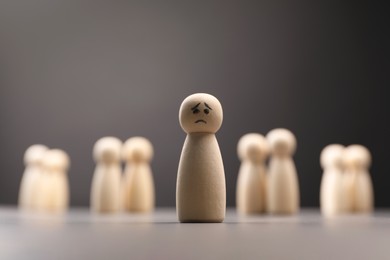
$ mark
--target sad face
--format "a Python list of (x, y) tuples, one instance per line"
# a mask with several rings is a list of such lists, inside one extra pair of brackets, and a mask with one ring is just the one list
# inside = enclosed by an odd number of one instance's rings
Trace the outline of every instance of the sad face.
[(213, 96), (208, 94), (202, 93), (198, 93), (189, 96), (182, 102), (179, 113), (179, 118), (181, 126), (186, 133), (213, 133), (217, 132), (220, 127), (222, 123), (223, 117), (223, 113), (221, 105), (219, 101)]

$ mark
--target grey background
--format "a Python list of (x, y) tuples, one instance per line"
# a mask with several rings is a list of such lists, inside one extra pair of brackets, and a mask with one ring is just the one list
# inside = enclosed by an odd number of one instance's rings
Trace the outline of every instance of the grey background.
[(155, 158), (152, 164), (155, 180), (158, 206), (174, 206), (177, 165), (185, 136), (178, 123), (178, 110), (181, 102), (187, 95), (197, 92), (207, 92), (219, 97), (224, 109), (224, 123), (217, 135), (225, 164), (228, 206), (234, 206), (235, 185), (239, 164), (236, 154), (236, 145), (240, 136), (248, 132), (259, 132), (263, 134), (276, 127), (290, 128), (297, 136), (298, 148), (295, 158), (298, 171), (303, 206), (317, 206), (321, 172), (318, 159), (321, 148), (330, 143), (360, 143), (367, 146), (373, 154), (372, 176), (375, 188), (376, 205), (380, 207), (390, 206), (388, 149), (389, 145), (387, 122), (389, 109), (388, 96), (384, 92), (389, 83), (389, 42), (385, 8), (371, 3), (348, 3), (323, 1), (68, 1), (61, 0), (17, 1), (3, 0), (0, 4), (0, 204), (15, 204), (23, 169), (22, 156), (28, 145), (40, 143), (66, 150), (70, 154), (72, 165), (69, 173), (72, 205), (88, 205), (90, 186), (94, 165), (90, 152), (95, 141), (102, 136), (113, 135), (123, 140), (135, 135), (145, 136), (153, 142), (155, 149)]

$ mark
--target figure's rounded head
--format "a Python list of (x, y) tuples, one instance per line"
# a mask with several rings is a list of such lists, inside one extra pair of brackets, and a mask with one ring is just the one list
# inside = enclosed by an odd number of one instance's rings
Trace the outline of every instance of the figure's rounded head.
[(187, 133), (216, 133), (221, 126), (223, 119), (223, 112), (222, 107), (218, 99), (213, 96), (209, 94), (201, 93), (197, 93), (187, 97), (182, 103), (180, 109), (179, 114), (179, 118), (180, 124), (183, 130)]
[(364, 146), (355, 144), (356, 145), (351, 145), (346, 148), (344, 154), (344, 163), (346, 167), (359, 168), (369, 168), (371, 164), (371, 155), (368, 149)]
[(253, 162), (262, 162), (266, 159), (269, 154), (269, 146), (267, 141), (263, 135), (256, 133), (250, 133), (241, 137), (238, 143), (237, 150), (238, 156), (241, 161), (245, 160), (249, 160)]
[(123, 160), (127, 161), (136, 162), (150, 162), (153, 156), (153, 147), (150, 141), (147, 139), (143, 137), (133, 137), (131, 138), (130, 138), (124, 143), (122, 151), (122, 156)]
[(271, 152), (273, 155), (278, 156), (290, 156), (295, 152), (296, 146), (296, 139), (292, 132), (286, 129), (282, 128), (277, 128), (279, 129), (274, 129), (269, 132), (266, 137), (270, 146)]
[(70, 161), (69, 157), (65, 151), (58, 149), (52, 149), (47, 151), (46, 151), (43, 158), (43, 167), (50, 170), (58, 170), (65, 171), (68, 169), (70, 165)]
[(40, 164), (42, 163), (42, 161), (44, 154), (48, 149), (49, 148), (45, 146), (40, 144), (36, 144), (31, 146), (25, 151), (24, 158), (24, 163), (25, 165)]
[(322, 168), (324, 169), (328, 167), (333, 167), (342, 168), (343, 166), (343, 156), (345, 149), (344, 145), (338, 144), (330, 144), (323, 149), (320, 155), (320, 163)]
[(103, 137), (96, 142), (93, 149), (93, 155), (95, 162), (112, 163), (119, 162), (120, 160), (121, 155), (122, 143), (118, 138), (114, 137)]

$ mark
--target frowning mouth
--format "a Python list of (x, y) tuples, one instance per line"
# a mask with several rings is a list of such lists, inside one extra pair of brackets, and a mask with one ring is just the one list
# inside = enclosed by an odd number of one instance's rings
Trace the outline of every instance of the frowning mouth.
[(201, 123), (199, 122), (206, 124), (208, 123), (204, 120), (200, 119), (194, 122), (197, 123)]

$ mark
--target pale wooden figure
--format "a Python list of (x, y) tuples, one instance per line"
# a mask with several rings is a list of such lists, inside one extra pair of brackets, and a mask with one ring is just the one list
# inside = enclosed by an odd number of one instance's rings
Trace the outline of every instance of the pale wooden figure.
[(361, 145), (351, 145), (346, 148), (344, 155), (345, 173), (345, 180), (344, 187), (346, 190), (346, 195), (349, 199), (349, 208), (350, 212), (361, 213), (369, 213), (373, 211), (374, 203), (373, 187), (371, 178), (368, 170), (371, 164), (371, 157), (370, 153), (367, 148)]
[(269, 164), (268, 175), (267, 206), (268, 212), (272, 214), (295, 214), (299, 209), (299, 187), (296, 169), (292, 156), (296, 148), (296, 140), (294, 135), (287, 129), (274, 129), (267, 134), (267, 139), (269, 143), (271, 151), (271, 158)]
[(37, 206), (38, 210), (43, 211), (56, 213), (60, 213), (66, 211), (69, 205), (69, 186), (67, 172), (69, 168), (70, 162), (68, 155), (63, 150), (57, 149), (52, 149), (45, 152), (43, 160), (43, 172), (39, 181), (39, 192), (37, 196)]
[(91, 191), (90, 202), (92, 211), (100, 213), (114, 213), (121, 210), (121, 159), (122, 142), (118, 138), (112, 137), (103, 137), (96, 142), (93, 149), (93, 155), (96, 165), (97, 163), (93, 177)]
[(237, 211), (241, 214), (247, 215), (248, 214), (258, 214), (266, 212), (266, 175), (265, 160), (267, 159), (269, 152), (269, 145), (263, 135), (255, 133), (249, 133), (240, 138), (237, 149), (239, 159), (241, 160), (241, 164), (237, 180), (236, 197)]
[(38, 182), (43, 170), (42, 166), (42, 162), (44, 154), (48, 149), (45, 145), (37, 144), (29, 147), (24, 154), (24, 158), (25, 170), (23, 174), (20, 186), (18, 204), (21, 209), (26, 210), (30, 210), (34, 209), (34, 201), (36, 201), (37, 189)]
[(123, 185), (122, 192), (123, 190), (123, 209), (132, 212), (148, 213), (154, 209), (155, 201), (154, 183), (152, 173), (150, 166), (150, 162), (153, 156), (153, 146), (149, 140), (143, 137), (132, 137), (124, 143), (122, 151), (122, 157), (126, 164), (122, 183)]
[(345, 213), (346, 209), (346, 204), (345, 192), (343, 182), (344, 175), (343, 174), (343, 157), (345, 146), (338, 144), (332, 144), (325, 147), (322, 151), (320, 157), (320, 162), (323, 169), (323, 173), (321, 182), (320, 193), (320, 206), (322, 214), (327, 217), (331, 217), (339, 215)]
[(178, 170), (176, 196), (177, 213), (180, 222), (221, 222), (224, 220), (226, 208), (226, 189), (224, 169), (222, 158), (218, 143), (215, 134), (222, 125), (223, 117), (222, 107), (218, 99), (211, 95), (202, 93), (198, 93), (189, 96), (182, 102), (179, 113), (179, 119), (181, 127), (187, 134), (181, 155)]

